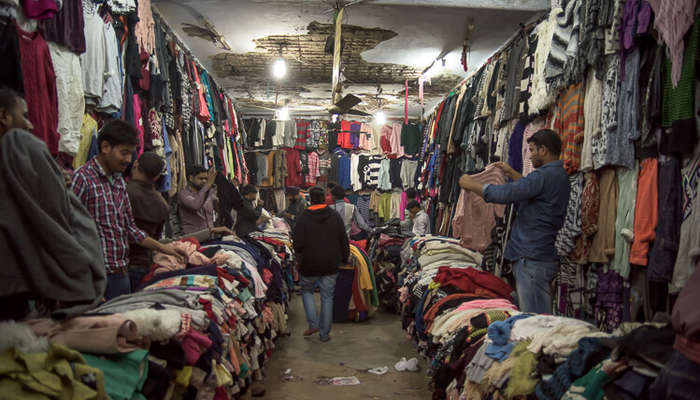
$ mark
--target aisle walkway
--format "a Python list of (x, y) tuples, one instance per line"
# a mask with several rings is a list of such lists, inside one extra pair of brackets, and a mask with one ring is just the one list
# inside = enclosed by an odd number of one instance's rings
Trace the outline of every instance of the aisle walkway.
[[(368, 322), (360, 323), (335, 324), (331, 333), (332, 341), (322, 344), (317, 335), (311, 338), (304, 338), (301, 333), (307, 328), (301, 298), (295, 295), (292, 300), (289, 323), (292, 336), (279, 339), (272, 357), (267, 364), (265, 381), (266, 393), (263, 399), (282, 400), (330, 399), (334, 400), (367, 399), (387, 400), (392, 399), (410, 400), (431, 398), (425, 373), (425, 362), (420, 362), (421, 372), (397, 372), (393, 366), (400, 358), (417, 356), (416, 350), (408, 340), (397, 315), (381, 312)], [(331, 386), (315, 383), (319, 377), (357, 376), (361, 383), (355, 386)], [(368, 369), (387, 365), (391, 370), (385, 375), (379, 376), (368, 373)], [(282, 378), (286, 369), (291, 369), (291, 375), (302, 379), (288, 382)]]

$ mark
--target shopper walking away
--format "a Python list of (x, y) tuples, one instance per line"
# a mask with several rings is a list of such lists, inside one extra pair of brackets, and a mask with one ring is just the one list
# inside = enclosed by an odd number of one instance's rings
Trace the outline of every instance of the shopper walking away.
[(537, 132), (527, 141), (531, 151), (531, 160), (535, 170), (525, 178), (504, 162), (496, 164), (514, 181), (501, 185), (482, 185), (466, 174), (461, 177), (459, 183), (461, 187), (483, 197), (485, 201), (502, 204), (515, 203), (517, 207), (517, 213), (505, 251), (505, 258), (512, 262), (517, 294), (521, 311), (548, 314), (552, 313), (552, 302), (551, 283), (559, 267), (559, 258), (554, 245), (557, 233), (563, 225), (570, 192), (569, 180), (560, 157), (562, 142), (555, 131), (544, 129)]
[(136, 129), (126, 121), (114, 119), (105, 123), (98, 135), (98, 144), (99, 154), (76, 171), (73, 176), (72, 189), (93, 218), (96, 223), (104, 256), (107, 275), (107, 287), (104, 296), (106, 300), (132, 292), (128, 271), (130, 243), (135, 243), (148, 249), (155, 250), (178, 257), (184, 261), (186, 255), (169, 245), (165, 245), (150, 237), (135, 224), (131, 206), (128, 197), (127, 186), (122, 174), (129, 166), (139, 141)]
[[(295, 251), (299, 260), (300, 282), (302, 289), (302, 297), (309, 329), (304, 332), (304, 336), (310, 336), (320, 331), (320, 338), (322, 342), (330, 341), (330, 333), (333, 316), (333, 300), (338, 267), (349, 262), (349, 242), (344, 224), (339, 215), (325, 204), (325, 193), (321, 187), (313, 187), (310, 191), (311, 206), (302, 212), (292, 232), (292, 237)], [(314, 291), (317, 284), (320, 288), (321, 300), (320, 318), (316, 311), (314, 296)]]

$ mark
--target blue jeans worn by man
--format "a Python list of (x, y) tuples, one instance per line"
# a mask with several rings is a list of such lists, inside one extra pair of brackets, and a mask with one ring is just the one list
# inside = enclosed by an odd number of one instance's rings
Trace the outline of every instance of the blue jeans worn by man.
[(521, 258), (513, 262), (513, 274), (515, 279), (518, 302), (519, 309), (534, 313), (543, 314), (552, 314), (552, 292), (551, 285), (559, 266), (558, 262), (535, 261), (523, 258)]
[[(329, 339), (333, 318), (333, 303), (337, 274), (323, 276), (309, 277), (300, 276), (300, 281), (302, 293), (302, 297), (307, 321), (310, 329), (320, 331), (320, 339), (325, 342)], [(317, 285), (320, 289), (321, 304), (320, 315), (320, 319), (317, 311), (314, 296), (314, 292)]]

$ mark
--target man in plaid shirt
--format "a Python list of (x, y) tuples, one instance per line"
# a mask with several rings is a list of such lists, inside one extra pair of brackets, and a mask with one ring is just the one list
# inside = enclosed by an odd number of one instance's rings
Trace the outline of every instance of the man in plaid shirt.
[(186, 254), (181, 254), (172, 246), (163, 244), (151, 238), (135, 224), (123, 174), (128, 167), (139, 142), (137, 130), (126, 121), (114, 119), (107, 122), (100, 131), (98, 138), (99, 154), (75, 172), (72, 181), (72, 190), (86, 207), (94, 219), (97, 226), (105, 261), (108, 280), (105, 296), (106, 300), (131, 292), (130, 281), (127, 267), (129, 260), (129, 243), (136, 243), (146, 248), (185, 259)]

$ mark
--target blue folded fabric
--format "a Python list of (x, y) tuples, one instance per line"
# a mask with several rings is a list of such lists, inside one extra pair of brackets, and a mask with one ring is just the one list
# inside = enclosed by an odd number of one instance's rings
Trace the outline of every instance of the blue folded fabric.
[(503, 321), (497, 321), (488, 326), (487, 333), (492, 342), (488, 346), (485, 352), (485, 355), (498, 361), (503, 361), (510, 355), (515, 345), (514, 343), (509, 343), (511, 330), (514, 323), (518, 320), (530, 317), (532, 314), (518, 314), (520, 315), (513, 316)]

